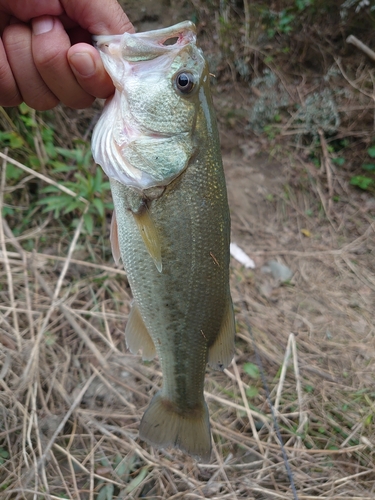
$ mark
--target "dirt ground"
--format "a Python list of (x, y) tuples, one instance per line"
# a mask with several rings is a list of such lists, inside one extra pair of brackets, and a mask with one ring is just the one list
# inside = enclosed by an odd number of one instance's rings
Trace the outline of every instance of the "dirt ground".
[[(232, 239), (255, 261), (255, 269), (245, 269), (237, 260), (231, 260), (231, 284), (237, 323), (236, 355), (233, 364), (223, 373), (207, 372), (206, 395), (210, 410), (214, 443), (212, 461), (201, 465), (177, 450), (155, 450), (138, 439), (138, 425), (144, 409), (161, 382), (158, 362), (145, 363), (126, 351), (123, 333), (131, 298), (125, 272), (111, 261), (100, 260), (93, 249), (95, 242), (83, 248), (78, 227), (75, 234), (64, 235), (51, 218), (43, 229), (61, 242), (48, 252), (36, 244), (36, 254), (23, 250), (23, 236), (15, 237), (6, 220), (1, 225), (0, 360), (0, 500), (58, 498), (106, 500), (132, 498), (163, 499), (370, 499), (375, 497), (374, 455), (375, 451), (375, 254), (375, 198), (349, 186), (346, 176), (322, 155), (322, 162), (328, 161), (319, 171), (287, 143), (280, 145), (247, 131), (245, 117), (252, 98), (247, 88), (231, 83), (213, 88), (219, 122), (232, 222)], [(137, 10), (131, 1), (128, 9), (143, 30), (159, 26), (167, 8), (172, 22), (181, 20), (185, 12), (174, 13), (169, 2), (144, 2)], [(272, 260), (289, 267), (293, 275), (284, 282), (263, 269)], [(341, 198), (330, 203), (327, 174)], [(38, 241), (38, 233), (25, 235)], [(282, 435), (283, 447), (277, 435), (277, 427)], [(2, 193), (7, 188), (3, 176)]]

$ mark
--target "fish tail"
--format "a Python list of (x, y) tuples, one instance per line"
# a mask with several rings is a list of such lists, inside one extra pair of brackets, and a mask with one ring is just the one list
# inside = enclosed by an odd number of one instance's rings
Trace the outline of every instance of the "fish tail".
[(139, 434), (142, 439), (157, 447), (164, 448), (170, 446), (178, 448), (206, 462), (210, 461), (211, 449), (211, 438), (208, 407), (203, 399), (202, 404), (193, 410), (188, 410), (184, 412), (177, 410), (175, 405), (170, 401), (162, 396), (161, 390), (152, 399), (142, 418), (140, 425)]

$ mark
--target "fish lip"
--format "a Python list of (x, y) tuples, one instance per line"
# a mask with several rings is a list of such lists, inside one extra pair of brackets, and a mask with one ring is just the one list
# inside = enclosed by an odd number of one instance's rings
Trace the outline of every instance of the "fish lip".
[[(180, 49), (196, 41), (196, 26), (190, 21), (184, 21), (173, 26), (152, 31), (137, 33), (127, 33), (115, 35), (96, 35), (92, 37), (94, 46), (100, 51), (107, 53), (111, 51), (110, 44), (115, 44), (121, 47), (122, 52), (126, 59), (127, 54), (130, 59), (137, 57), (137, 51), (144, 56), (145, 49), (149, 51), (149, 59), (156, 57), (162, 53), (166, 53)], [(169, 45), (164, 45), (166, 40), (177, 37), (177, 41), (173, 44)]]

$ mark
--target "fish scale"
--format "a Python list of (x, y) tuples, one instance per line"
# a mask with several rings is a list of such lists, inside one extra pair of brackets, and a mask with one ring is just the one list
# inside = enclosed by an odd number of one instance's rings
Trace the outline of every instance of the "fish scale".
[[(163, 374), (163, 387), (153, 398), (141, 421), (139, 436), (157, 447), (175, 446), (201, 459), (208, 460), (211, 452), (209, 417), (203, 393), (207, 361), (212, 368), (223, 369), (231, 360), (234, 350), (234, 318), (229, 286), (229, 262), (230, 218), (217, 129), (209, 88), (208, 69), (200, 50), (196, 46), (193, 24), (186, 22), (164, 30), (142, 34), (140, 62), (136, 62), (138, 74), (145, 61), (147, 34), (150, 40), (150, 57), (153, 63), (152, 83), (160, 80), (157, 87), (163, 90), (150, 109), (150, 129), (168, 130), (171, 143), (176, 143), (176, 160), (164, 151), (159, 137), (151, 137), (147, 147), (159, 162), (170, 162), (173, 173), (183, 164), (183, 169), (171, 180), (171, 174), (166, 171), (164, 184), (153, 172), (154, 165), (148, 166), (142, 151), (130, 157), (126, 153), (126, 148), (138, 148), (139, 142), (121, 145), (125, 153), (122, 168), (125, 176), (110, 177), (117, 229), (113, 234), (114, 256), (120, 251), (134, 299), (125, 334), (128, 346), (134, 354), (141, 348), (145, 359), (151, 359), (156, 350)], [(136, 79), (132, 79), (131, 88), (127, 90), (125, 78), (94, 131), (93, 150), (96, 161), (111, 173), (113, 165), (109, 165), (105, 149), (99, 142), (105, 141), (106, 147), (119, 149), (118, 138), (108, 127), (119, 128), (122, 98), (127, 100), (123, 107), (128, 121), (130, 108), (138, 130), (137, 117), (144, 124), (147, 110), (143, 105), (139, 110), (141, 117), (137, 116), (137, 107), (134, 103), (140, 100)], [(194, 93), (185, 96), (176, 90), (176, 67), (194, 76)], [(155, 48), (155, 40), (163, 39), (178, 35), (180, 42), (173, 50), (169, 46), (164, 49), (171, 59), (170, 72), (166, 71), (165, 55), (159, 45)], [(128, 35), (113, 48), (105, 37), (113, 58), (119, 45), (119, 57), (125, 58)], [(138, 175), (138, 182), (125, 178), (136, 169), (148, 173), (142, 186), (142, 174)], [(177, 127), (173, 125), (180, 100), (181, 114), (188, 122)], [(136, 61), (136, 41), (132, 45), (132, 62)], [(157, 57), (164, 57), (158, 78)], [(145, 69), (139, 89), (149, 75)], [(152, 123), (155, 119), (164, 120), (162, 126)], [(115, 83), (117, 78), (109, 71)], [(114, 67), (113, 60), (107, 70)], [(137, 93), (132, 101), (132, 91)], [(186, 152), (179, 157), (182, 148)], [(131, 126), (127, 120), (126, 129)], [(129, 157), (133, 163), (128, 165)]]

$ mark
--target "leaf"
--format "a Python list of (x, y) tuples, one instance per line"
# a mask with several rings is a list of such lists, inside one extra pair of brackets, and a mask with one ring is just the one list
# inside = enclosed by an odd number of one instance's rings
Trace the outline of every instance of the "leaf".
[(341, 157), (336, 157), (338, 158), (332, 158), (332, 162), (340, 166), (343, 166), (345, 163), (345, 158)]
[(104, 485), (101, 489), (97, 497), (97, 500), (113, 500), (114, 486), (112, 483)]
[(372, 158), (375, 158), (375, 145), (371, 146), (367, 151), (368, 155)]
[(89, 235), (91, 235), (93, 234), (94, 224), (94, 220), (92, 215), (88, 213), (87, 213), (83, 216), (84, 218), (84, 220), (85, 226)]
[(93, 202), (93, 206), (94, 205), (98, 212), (101, 217), (104, 217), (104, 205), (103, 201), (99, 198), (94, 198), (92, 204)]
[(143, 467), (140, 471), (138, 475), (129, 483), (124, 492), (125, 493), (129, 494), (139, 486), (145, 478), (148, 472), (148, 467)]
[(307, 229), (301, 229), (301, 233), (306, 237), (310, 238), (312, 236), (311, 232)]
[(41, 193), (61, 193), (61, 190), (56, 186), (47, 186), (41, 189)]
[(7, 164), (6, 175), (7, 180), (17, 180), (22, 176), (23, 172), (21, 169), (11, 164)]
[(97, 168), (94, 180), (93, 188), (94, 192), (96, 192), (101, 193), (102, 189), (102, 185), (103, 177), (101, 168)]
[(258, 379), (259, 377), (259, 370), (258, 366), (252, 363), (248, 362), (243, 365), (243, 369), (245, 373), (249, 375), (250, 377), (254, 379)]
[(246, 389), (246, 394), (249, 399), (251, 399), (257, 396), (258, 396), (259, 392), (258, 388), (254, 387), (251, 386)]
[(16, 149), (21, 147), (24, 145), (24, 141), (23, 138), (16, 133), (15, 132), (11, 134), (10, 141), (10, 147)]
[(375, 172), (375, 164), (369, 163), (371, 164), (364, 164), (363, 163), (362, 168), (367, 171)]
[(60, 172), (64, 173), (69, 172), (76, 169), (75, 168), (75, 167), (62, 162), (57, 160), (52, 160), (48, 163), (54, 168), (54, 173), (60, 173)]
[(367, 190), (374, 181), (370, 178), (365, 176), (358, 175), (360, 176), (355, 176), (350, 179), (350, 184), (359, 187), (360, 189)]
[(31, 110), (31, 109), (27, 104), (23, 102), (18, 107), (20, 111), (21, 114), (24, 115), (30, 112)]
[(69, 203), (68, 204), (62, 213), (67, 214), (71, 212), (80, 207), (82, 208), (82, 202), (78, 200), (74, 200)]

